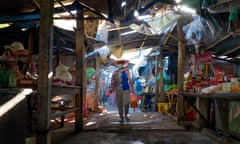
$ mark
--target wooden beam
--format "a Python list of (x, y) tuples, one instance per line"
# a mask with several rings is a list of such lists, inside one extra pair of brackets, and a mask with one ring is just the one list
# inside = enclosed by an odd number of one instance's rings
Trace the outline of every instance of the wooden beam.
[(140, 47), (140, 49), (142, 49), (145, 43), (145, 41), (146, 41), (148, 36), (146, 35), (144, 38), (144, 39), (141, 44)]
[[(78, 108), (74, 107), (76, 108), (70, 108), (63, 110), (59, 110), (61, 112), (57, 112), (51, 115), (51, 119), (63, 116), (70, 113), (70, 112), (74, 112), (78, 110)], [(59, 109), (55, 109), (57, 110)]]
[(49, 144), (51, 143), (50, 122), (50, 115), (51, 109), (50, 105), (51, 91), (52, 80), (53, 68), (53, 21), (52, 17), (53, 13), (53, 1), (51, 0), (41, 0), (40, 3), (40, 8), (41, 6), (40, 13), (41, 17), (40, 18), (39, 42), (39, 70), (42, 70), (39, 74), (38, 83), (38, 93), (37, 118), (37, 128), (36, 133), (37, 131), (36, 142), (38, 144)]
[(32, 0), (34, 3), (38, 8), (39, 9), (40, 9), (40, 5), (39, 4), (36, 0)]
[(221, 13), (230, 12), (235, 9), (238, 9), (240, 6), (239, 0), (220, 0), (222, 1), (218, 0), (220, 1), (215, 4), (210, 5), (207, 9), (209, 11), (207, 12), (214, 13)]
[(126, 26), (122, 27), (110, 28), (107, 30), (108, 32), (113, 31), (125, 29), (129, 28), (129, 26)]
[(167, 45), (166, 44), (170, 37), (170, 35), (167, 35), (164, 41), (163, 40), (163, 45)]
[(177, 54), (178, 50), (176, 47), (163, 46), (165, 47), (162, 48), (165, 50), (167, 50), (171, 52), (176, 52)]
[(123, 48), (123, 44), (121, 34), (119, 27), (120, 27), (118, 23), (117, 23), (114, 25), (118, 28), (117, 32), (118, 34), (118, 38), (119, 42), (118, 42), (121, 48)]
[[(162, 45), (166, 45), (168, 40), (169, 40), (170, 36), (169, 34), (171, 34), (172, 35), (171, 33), (173, 32), (177, 24), (174, 24), (174, 27), (170, 30), (171, 31), (164, 35), (166, 35)], [(168, 33), (170, 33), (168, 34)], [(174, 36), (175, 37), (175, 36)], [(178, 38), (177, 39), (178, 39)]]
[[(40, 19), (40, 15), (37, 11), (36, 13), (18, 15), (8, 16), (4, 16), (0, 17), (0, 23), (8, 23), (19, 22), (30, 21), (32, 22), (33, 20), (38, 21)], [(59, 8), (55, 8), (54, 11), (55, 14), (65, 12), (62, 7), (57, 7)], [(76, 6), (72, 4), (73, 5), (65, 6), (68, 10), (71, 10), (69, 11), (74, 10), (76, 9)]]
[[(131, 49), (126, 49), (122, 52), (125, 53), (129, 53), (136, 52), (140, 50), (139, 48), (129, 48)], [(143, 50), (147, 49), (152, 48), (152, 50), (158, 49), (159, 47), (160, 46), (157, 46), (153, 47), (144, 47), (140, 49)]]
[(232, 56), (232, 60), (239, 58), (240, 58), (240, 54), (237, 55), (233, 57)]
[(183, 34), (182, 27), (183, 27), (180, 20), (179, 19), (177, 23), (178, 39), (179, 39), (178, 44), (178, 77), (177, 84), (178, 88), (177, 103), (177, 119), (178, 123), (183, 120), (184, 113), (183, 110), (183, 95), (182, 97), (181, 93), (183, 90), (184, 73), (184, 53), (185, 45), (186, 44), (182, 43), (184, 37)]
[(77, 4), (78, 4), (85, 9), (86, 9), (91, 12), (97, 15), (98, 16), (103, 18), (113, 23), (114, 23), (113, 19), (112, 19), (109, 17), (108, 17), (102, 13), (98, 11), (97, 10), (92, 8), (84, 3), (85, 2), (77, 1), (76, 0)]
[(213, 43), (203, 50), (206, 51), (207, 51), (211, 49), (217, 45), (217, 44), (230, 37), (231, 36), (233, 35), (229, 34), (228, 34), (224, 36)]
[(144, 42), (150, 40), (159, 40), (159, 38), (154, 38), (148, 37), (146, 40), (142, 39), (131, 40), (131, 41), (126, 42), (122, 42), (122, 44), (116, 44), (114, 45), (113, 43), (112, 47), (120, 47), (121, 45), (125, 45), (137, 42)]
[(182, 40), (168, 32), (167, 35), (177, 41), (182, 41), (180, 42), (184, 43), (183, 40)]
[(59, 0), (57, 0), (57, 1), (65, 11), (69, 13), (73, 18), (75, 18), (74, 14), (64, 6), (64, 4)]
[(77, 132), (77, 133), (83, 130), (83, 98), (86, 97), (86, 74), (85, 69), (86, 67), (85, 62), (85, 58), (84, 58), (86, 51), (85, 52), (84, 41), (84, 21), (83, 19), (84, 15), (84, 11), (82, 6), (79, 6), (79, 9), (77, 9), (76, 29), (75, 31), (76, 33), (76, 86), (80, 86), (81, 87), (79, 93), (76, 98), (75, 103), (75, 105), (78, 109), (75, 114), (75, 132)]
[(240, 45), (236, 47), (220, 55), (223, 56), (224, 56), (231, 53), (240, 49)]

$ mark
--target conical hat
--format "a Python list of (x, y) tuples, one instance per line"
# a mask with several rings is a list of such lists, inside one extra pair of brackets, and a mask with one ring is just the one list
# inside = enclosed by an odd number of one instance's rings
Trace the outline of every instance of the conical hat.
[(5, 49), (16, 50), (25, 50), (23, 44), (20, 42), (16, 41), (14, 42), (10, 45), (8, 45), (4, 46)]
[(127, 67), (129, 63), (129, 61), (127, 60), (115, 60), (117, 61), (113, 61), (112, 63), (114, 66), (118, 66), (119, 64), (123, 64), (123, 67)]
[(112, 47), (111, 54), (112, 54), (118, 58), (121, 58), (123, 54), (123, 50), (122, 47), (114, 47), (113, 49)]

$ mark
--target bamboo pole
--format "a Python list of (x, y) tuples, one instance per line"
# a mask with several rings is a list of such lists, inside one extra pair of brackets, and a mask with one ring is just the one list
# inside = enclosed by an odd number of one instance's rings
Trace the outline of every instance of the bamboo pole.
[(177, 114), (178, 118), (177, 120), (178, 122), (183, 120), (183, 114), (184, 116), (183, 107), (183, 95), (182, 97), (181, 93), (183, 90), (184, 74), (184, 61), (183, 63), (184, 56), (184, 52), (185, 44), (183, 43), (184, 39), (183, 41), (184, 36), (183, 34), (181, 21), (178, 21), (177, 23), (178, 39), (179, 39), (178, 42), (178, 78), (177, 83), (178, 87), (177, 104)]
[(38, 86), (38, 95), (37, 116), (37, 128), (36, 143), (39, 144), (49, 144), (51, 143), (50, 122), (50, 114), (51, 110), (50, 107), (51, 87), (53, 67), (53, 21), (52, 17), (53, 13), (53, 1), (51, 0), (41, 0), (40, 2), (41, 10), (40, 8), (40, 13), (41, 17), (40, 17), (39, 46), (39, 62), (38, 62), (41, 73), (39, 73)]

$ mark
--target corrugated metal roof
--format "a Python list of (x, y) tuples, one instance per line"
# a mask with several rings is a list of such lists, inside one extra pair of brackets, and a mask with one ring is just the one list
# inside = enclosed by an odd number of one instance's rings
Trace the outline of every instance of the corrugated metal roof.
[[(161, 7), (167, 3), (174, 3), (173, 0), (166, 1), (162, 0), (138, 0), (134, 1), (128, 0), (125, 1), (130, 2), (126, 9), (121, 11), (120, 5), (123, 0), (77, 0), (77, 2), (82, 5), (89, 10), (93, 11), (96, 14), (102, 16), (105, 14), (107, 18), (114, 19), (119, 19), (123, 23), (127, 22), (126, 26), (127, 24), (135, 22), (131, 16), (133, 10), (137, 8), (139, 12), (151, 14), (153, 9), (157, 7)], [(0, 21), (6, 16), (10, 16), (6, 19), (13, 20), (13, 18), (24, 19), (24, 24), (32, 21), (27, 21), (26, 16), (28, 14), (35, 14), (39, 13), (39, 4), (40, 0), (0, 0)], [(211, 47), (208, 46), (212, 44), (210, 44), (202, 48), (211, 51), (215, 54), (219, 55), (226, 54), (230, 57), (236, 58), (240, 54), (239, 51), (240, 48), (238, 48), (240, 44), (239, 38), (240, 36), (239, 31), (229, 37), (225, 39), (220, 38), (230, 33), (225, 30), (226, 34), (217, 39), (212, 43), (217, 43)], [(147, 36), (147, 38), (144, 34), (134, 33), (136, 34), (126, 36), (122, 36), (122, 43), (126, 49), (137, 48), (142, 47), (150, 47), (159, 46), (159, 39), (161, 39), (161, 36)], [(54, 3), (55, 7), (59, 7), (59, 9), (65, 10), (61, 5), (68, 6), (73, 6), (75, 0), (55, 0)], [(168, 47), (176, 49), (177, 45), (177, 41), (171, 37), (167, 37), (167, 42), (166, 40), (164, 44)], [(224, 23), (225, 26), (228, 21), (226, 18), (221, 17), (221, 15), (218, 15), (220, 20), (221, 18)], [(113, 38), (111, 43), (119, 44), (117, 35), (114, 40)], [(188, 51), (194, 52), (194, 46), (187, 46)], [(177, 36), (176, 30), (172, 31), (172, 35)], [(131, 29), (125, 29), (120, 31), (123, 32)], [(36, 18), (35, 19), (39, 18), (39, 14)], [(237, 0), (230, 0), (235, 1)]]

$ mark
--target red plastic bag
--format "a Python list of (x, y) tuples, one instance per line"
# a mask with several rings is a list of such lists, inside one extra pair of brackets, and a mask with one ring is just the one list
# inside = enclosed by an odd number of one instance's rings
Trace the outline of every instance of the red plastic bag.
[(136, 108), (138, 105), (137, 101), (137, 97), (136, 94), (132, 93), (130, 95), (130, 105), (132, 108)]

